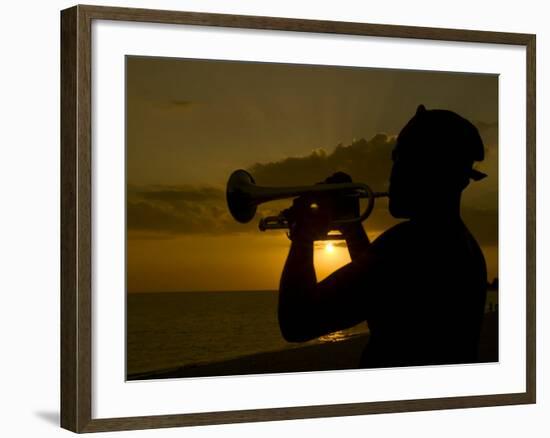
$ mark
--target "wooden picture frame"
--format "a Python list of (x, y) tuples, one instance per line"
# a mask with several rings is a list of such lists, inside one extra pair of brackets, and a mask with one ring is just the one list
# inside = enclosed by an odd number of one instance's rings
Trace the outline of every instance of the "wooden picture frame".
[[(76, 433), (262, 421), (341, 416), (536, 403), (535, 303), (535, 35), (495, 32), (280, 18), (88, 6), (76, 6), (61, 12), (61, 426)], [(525, 392), (452, 397), (259, 409), (110, 418), (92, 418), (92, 212), (92, 92), (91, 88), (92, 54), (92, 24), (93, 20), (105, 20), (299, 32), (482, 43), (523, 46), (526, 50), (526, 169), (526, 307), (526, 322)]]

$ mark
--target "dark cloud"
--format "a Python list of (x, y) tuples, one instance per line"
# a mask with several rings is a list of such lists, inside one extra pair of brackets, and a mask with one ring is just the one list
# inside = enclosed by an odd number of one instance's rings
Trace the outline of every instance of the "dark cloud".
[[(238, 232), (257, 232), (257, 218), (245, 225), (236, 222), (229, 213), (226, 205), (224, 187), (182, 185), (178, 186), (152, 186), (144, 187), (128, 186), (127, 222), (129, 230), (151, 232), (167, 235), (180, 234), (218, 234)], [(360, 139), (347, 146), (337, 145), (331, 153), (319, 149), (304, 157), (288, 157), (276, 162), (256, 163), (248, 169), (259, 185), (272, 186), (309, 185), (323, 180), (334, 172), (343, 171), (351, 175), (354, 181), (367, 183), (376, 191), (386, 191), (391, 167), (391, 151), (395, 143), (395, 136), (379, 134), (369, 140)], [(481, 244), (496, 244), (498, 237), (497, 191), (486, 188), (471, 190), (463, 204), (463, 218)], [(375, 210), (365, 223), (366, 229), (379, 232), (399, 222), (388, 214), (387, 199), (377, 199)], [(258, 217), (274, 215), (290, 205), (289, 199), (260, 205)], [(498, 128), (495, 124), (477, 124), (487, 144), (496, 145)]]
[(164, 234), (195, 234), (200, 233), (217, 234), (240, 231), (246, 231), (249, 227), (235, 222), (229, 214), (225, 205), (225, 194), (221, 189), (207, 186), (193, 187), (189, 186), (158, 188), (160, 187), (139, 187), (131, 186), (128, 191), (127, 212), (127, 226), (130, 231), (142, 231)]
[(187, 107), (193, 104), (193, 102), (186, 100), (173, 100), (169, 102), (172, 106), (181, 107)]
[[(128, 187), (127, 220), (128, 229), (132, 231), (145, 231), (163, 234), (194, 234), (201, 233), (216, 234), (247, 231), (257, 231), (257, 218), (245, 225), (237, 223), (227, 211), (224, 189), (210, 186), (185, 186), (168, 186)], [(341, 170), (351, 174), (357, 181), (369, 181), (366, 176), (370, 175), (376, 189), (381, 191), (386, 185), (391, 164), (390, 155), (394, 139), (382, 134), (368, 141), (361, 139), (348, 146), (338, 145), (330, 155), (322, 150), (317, 150), (305, 157), (293, 157), (272, 163), (257, 163), (249, 169), (259, 185), (286, 186), (296, 184), (308, 185), (322, 180), (336, 171)], [(258, 217), (275, 215), (290, 205), (289, 199), (260, 205)], [(382, 227), (384, 221), (371, 219), (376, 227)]]
[(257, 183), (262, 185), (283, 186), (302, 184), (307, 185), (322, 181), (328, 176), (337, 171), (343, 171), (352, 176), (353, 180), (363, 182), (372, 186), (374, 190), (384, 190), (387, 186), (391, 165), (391, 151), (395, 143), (395, 137), (379, 134), (370, 140), (360, 139), (347, 146), (341, 144), (337, 145), (331, 154), (322, 149), (315, 150), (310, 155), (303, 157), (290, 157), (276, 162), (266, 163), (256, 163), (248, 169), (254, 177)]
[(183, 99), (169, 99), (149, 98), (145, 98), (141, 100), (138, 100), (134, 103), (133, 110), (140, 108), (146, 111), (153, 111), (153, 113), (158, 110), (162, 111), (163, 116), (166, 117), (170, 112), (179, 113), (182, 111), (188, 112), (187, 111), (201, 104), (200, 102)]
[(224, 194), (222, 190), (212, 187), (198, 187), (184, 186), (186, 187), (181, 187), (152, 190), (144, 190), (136, 193), (138, 197), (152, 201), (171, 202), (175, 203), (188, 201), (195, 202), (199, 202), (224, 199)]

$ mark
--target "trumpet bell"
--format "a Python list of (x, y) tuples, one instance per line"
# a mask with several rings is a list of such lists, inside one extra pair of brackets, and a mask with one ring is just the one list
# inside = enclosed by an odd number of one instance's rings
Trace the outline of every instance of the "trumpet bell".
[(235, 220), (241, 223), (249, 223), (253, 218), (257, 209), (257, 203), (253, 202), (249, 193), (246, 189), (255, 185), (255, 181), (251, 174), (244, 170), (240, 169), (232, 173), (228, 181), (226, 189), (226, 198), (228, 207), (231, 214)]

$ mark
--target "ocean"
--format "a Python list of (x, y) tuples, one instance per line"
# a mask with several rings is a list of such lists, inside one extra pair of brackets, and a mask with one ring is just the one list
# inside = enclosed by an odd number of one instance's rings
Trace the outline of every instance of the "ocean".
[(127, 375), (158, 370), (202, 362), (211, 362), (238, 357), (254, 353), (300, 347), (305, 345), (326, 342), (336, 342), (369, 331), (365, 322), (353, 328), (300, 344), (287, 343), (281, 336), (277, 320), (277, 291), (241, 291), (202, 292), (131, 293), (127, 295)]
[[(312, 344), (338, 342), (369, 331), (366, 323), (304, 343), (295, 344), (285, 342), (280, 333), (277, 320), (277, 291), (238, 291), (204, 292), (194, 292), (132, 293), (127, 295), (127, 375), (155, 371), (198, 363), (213, 362), (261, 352), (274, 351), (299, 347)], [(488, 291), (487, 310), (493, 310), (498, 303), (498, 291)]]

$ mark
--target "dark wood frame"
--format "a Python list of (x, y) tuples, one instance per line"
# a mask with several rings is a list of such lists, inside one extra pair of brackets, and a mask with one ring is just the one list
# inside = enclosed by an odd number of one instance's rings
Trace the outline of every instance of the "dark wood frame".
[[(535, 105), (535, 58), (536, 36), (531, 34), (510, 33), (295, 19), (282, 18), (87, 6), (80, 5), (61, 11), (61, 426), (75, 432), (91, 432), (292, 419), (339, 416), (536, 403), (535, 301)], [(526, 212), (527, 224), (526, 247), (527, 253), (526, 392), (505, 394), (311, 406), (119, 418), (92, 419), (92, 381), (91, 238), (91, 26), (92, 20), (115, 20), (309, 32), (504, 44), (525, 46), (527, 55), (526, 71), (527, 75), (526, 101), (527, 105), (527, 193)]]

